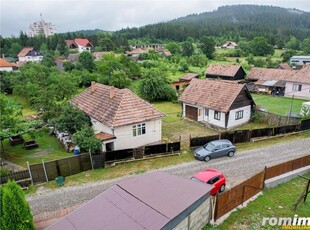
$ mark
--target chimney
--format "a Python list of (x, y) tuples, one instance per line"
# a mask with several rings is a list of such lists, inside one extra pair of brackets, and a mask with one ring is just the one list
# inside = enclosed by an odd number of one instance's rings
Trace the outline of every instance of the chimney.
[(94, 93), (96, 89), (96, 83), (97, 82), (93, 81), (91, 83), (91, 92)]
[(113, 85), (111, 88), (110, 86), (110, 93), (109, 91), (110, 95), (110, 99), (112, 100), (115, 96), (115, 89)]

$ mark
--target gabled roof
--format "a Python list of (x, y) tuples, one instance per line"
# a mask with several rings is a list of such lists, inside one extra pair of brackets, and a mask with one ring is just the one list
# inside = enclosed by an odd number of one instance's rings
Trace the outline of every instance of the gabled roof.
[(192, 78), (197, 78), (199, 75), (196, 73), (190, 73), (186, 74), (184, 76), (180, 77), (180, 80), (183, 80), (188, 81), (194, 79)]
[(86, 229), (133, 230), (158, 229), (172, 229), (182, 221), (200, 205), (208, 199), (212, 186), (207, 184), (176, 176), (161, 172), (150, 172), (118, 183), (95, 198), (80, 207), (47, 229), (51, 230), (55, 229), (82, 230)]
[(216, 75), (221, 76), (234, 77), (237, 73), (240, 68), (242, 69), (245, 74), (245, 72), (240, 65), (233, 65), (215, 64), (211, 64), (207, 69), (205, 72), (205, 75)]
[(243, 90), (248, 90), (244, 84), (239, 84), (236, 82), (208, 79), (197, 79), (193, 78), (188, 87), (184, 91), (179, 99), (181, 102), (193, 105), (196, 105), (222, 112), (228, 112), (231, 106), (239, 94)]
[(142, 54), (147, 52), (145, 51), (144, 50), (140, 48), (137, 48), (131, 51), (126, 51), (127, 56), (128, 55), (137, 54)]
[(278, 69), (284, 69), (289, 70), (293, 70), (291, 66), (289, 64), (285, 63), (280, 63), (277, 68)]
[(298, 70), (275, 69), (254, 68), (252, 68), (249, 74), (248, 79), (257, 80), (280, 80), (292, 82), (309, 83), (310, 83), (310, 65), (305, 65), (302, 69)]
[(77, 62), (79, 57), (79, 56), (78, 52), (77, 54), (69, 54), (66, 59), (67, 60), (68, 60), (72, 62)]
[(150, 120), (158, 119), (165, 116), (165, 115), (153, 107), (152, 105), (140, 98), (128, 89), (119, 89), (114, 87), (101, 84), (97, 83), (93, 83), (93, 85), (69, 101), (73, 105), (74, 105), (85, 112), (88, 115), (93, 118), (110, 127), (117, 127), (137, 123), (144, 122)]
[(224, 43), (223, 46), (235, 46), (233, 47), (238, 46), (237, 43), (230, 41), (228, 41)]
[(77, 38), (73, 41), (75, 41), (75, 43), (81, 46), (85, 47), (89, 46), (93, 47), (93, 45), (88, 41), (90, 40), (86, 39)]
[(68, 47), (75, 46), (73, 47), (77, 48), (77, 45), (74, 40), (65, 40), (66, 43)]
[(5, 58), (0, 58), (0, 67), (16, 67), (16, 64), (8, 62)]
[(17, 56), (20, 57), (25, 57), (28, 53), (34, 49), (33, 47), (27, 47), (23, 48)]

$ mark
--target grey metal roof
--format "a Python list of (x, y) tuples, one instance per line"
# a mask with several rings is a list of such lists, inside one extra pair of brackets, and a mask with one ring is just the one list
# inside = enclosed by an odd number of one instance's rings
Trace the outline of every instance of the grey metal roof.
[(48, 228), (50, 230), (75, 229), (73, 230), (96, 229), (109, 229), (113, 230), (124, 229), (129, 230), (170, 228), (174, 226), (185, 218), (191, 212), (207, 199), (212, 188), (211, 185), (200, 183), (161, 172), (151, 172), (153, 173), (144, 174), (119, 183), (98, 196)]

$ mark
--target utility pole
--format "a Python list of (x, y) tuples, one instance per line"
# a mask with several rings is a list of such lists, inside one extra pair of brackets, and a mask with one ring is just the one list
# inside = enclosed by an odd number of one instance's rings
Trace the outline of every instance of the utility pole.
[(290, 105), (290, 110), (289, 111), (287, 125), (289, 124), (290, 118), (292, 111), (293, 102), (294, 98), (294, 94), (293, 93), (292, 98)]

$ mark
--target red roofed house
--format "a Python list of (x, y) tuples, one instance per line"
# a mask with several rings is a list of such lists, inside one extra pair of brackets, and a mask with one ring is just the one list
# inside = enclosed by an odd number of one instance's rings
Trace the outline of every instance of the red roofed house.
[[(306, 99), (310, 99), (310, 65), (305, 65), (302, 69), (298, 70), (276, 69), (252, 68), (249, 74), (248, 79), (251, 81), (256, 81), (254, 84), (257, 91), (261, 92), (265, 90), (261, 87), (261, 82), (273, 82), (276, 84), (269, 84), (270, 87), (268, 93), (272, 93), (272, 89), (275, 92), (279, 91), (280, 96), (284, 95), (286, 97), (292, 97), (293, 93), (295, 98), (299, 98)], [(279, 86), (278, 82), (282, 82), (282, 86)]]
[(199, 78), (199, 75), (196, 73), (188, 73), (184, 75), (185, 76), (180, 77), (178, 81), (175, 81), (171, 83), (171, 86), (176, 89), (176, 91), (184, 89), (185, 87), (189, 85), (190, 81), (194, 78)]
[(65, 41), (67, 45), (70, 49), (78, 49), (79, 54), (80, 53), (84, 51), (88, 51), (91, 52), (93, 47), (92, 43), (90, 43), (88, 39), (75, 38), (77, 39), (73, 40), (67, 40)]
[(35, 48), (31, 47), (26, 47), (17, 55), (18, 57), (19, 62), (39, 62), (43, 59), (43, 55), (38, 51)]
[(242, 66), (238, 65), (234, 65), (216, 64), (211, 64), (207, 69), (205, 72), (206, 79), (207, 78), (219, 78), (225, 80), (244, 80), (246, 76), (246, 74)]
[(203, 183), (157, 171), (133, 177), (129, 179), (119, 182), (57, 222), (46, 229), (51, 230), (76, 230), (95, 229), (118, 230), (154, 230), (160, 229), (164, 230), (177, 229), (201, 229), (209, 223), (211, 214), (211, 202), (210, 193), (212, 186), (206, 183)]
[(8, 62), (5, 58), (0, 58), (0, 71), (4, 71), (11, 72), (16, 69), (17, 69), (16, 64)]
[(193, 78), (179, 99), (182, 104), (182, 117), (205, 123), (217, 127), (227, 129), (247, 123), (250, 119), (253, 108), (255, 104), (247, 88), (244, 84), (238, 84), (237, 82), (209, 79), (197, 79)]
[(162, 141), (161, 140), (161, 119), (164, 115), (147, 102), (140, 98), (128, 89), (120, 89), (98, 83), (92, 82), (92, 86), (69, 101), (70, 103), (83, 111), (90, 117), (96, 137), (102, 140), (102, 150), (107, 151), (138, 147)]

